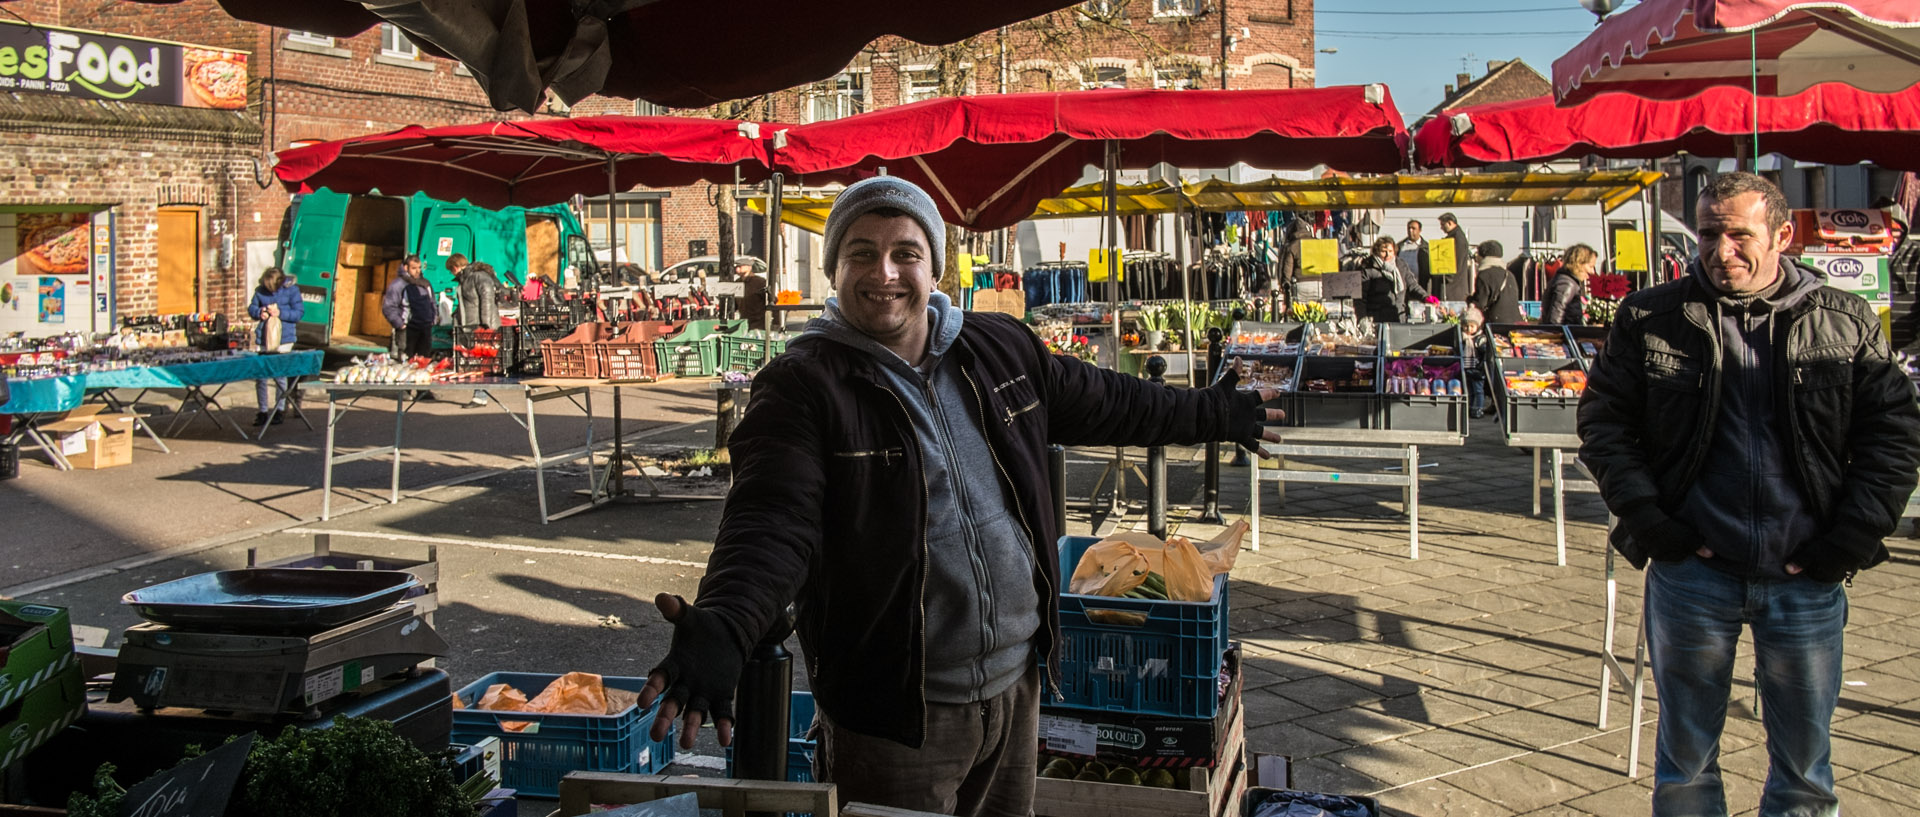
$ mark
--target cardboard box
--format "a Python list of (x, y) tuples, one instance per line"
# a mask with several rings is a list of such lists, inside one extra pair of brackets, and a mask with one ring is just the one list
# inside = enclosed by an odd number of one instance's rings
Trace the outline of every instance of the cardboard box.
[(41, 425), (40, 430), (53, 436), (63, 455), (74, 468), (94, 470), (131, 464), (132, 457), (132, 440), (138, 417), (132, 414), (114, 414), (106, 412), (107, 406), (96, 404), (86, 404), (69, 411), (66, 417), (58, 421)]
[(1800, 260), (1817, 268), (1826, 279), (1827, 285), (1870, 299), (1888, 299), (1891, 290), (1890, 259), (1885, 256), (1822, 253), (1802, 255)]
[(1226, 653), (1225, 663), (1232, 680), (1213, 719), (1180, 718), (1161, 715), (1042, 705), (1040, 715), (1039, 733), (1041, 753), (1079, 759), (1096, 758), (1104, 762), (1133, 766), (1212, 767), (1234, 754), (1234, 742), (1245, 740), (1240, 728), (1242, 677), (1237, 646)]
[(1, 716), (12, 716), (7, 722), (0, 722), (0, 768), (8, 767), (51, 739), (85, 712), (86, 698), (82, 673), (78, 665), (73, 665), (23, 695), (17, 709), (0, 710)]
[(48, 681), (76, 663), (68, 612), (63, 608), (13, 601), (0, 601), (0, 712), (22, 696)]
[(338, 256), (339, 265), (360, 267), (378, 263), (383, 258), (383, 251), (377, 246), (344, 241), (339, 245)]
[(359, 319), (359, 334), (383, 337), (391, 334), (392, 328), (382, 312), (383, 294), (375, 292), (362, 294)]
[(1792, 210), (1794, 229), (1793, 243), (1789, 247), (1789, 254), (1820, 253), (1858, 255), (1889, 255), (1892, 250), (1890, 215), (1885, 210), (1864, 209), (1815, 210)]

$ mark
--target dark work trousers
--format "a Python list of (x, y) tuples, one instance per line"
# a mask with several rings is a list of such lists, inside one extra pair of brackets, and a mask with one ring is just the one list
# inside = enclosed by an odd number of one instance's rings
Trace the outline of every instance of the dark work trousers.
[(415, 325), (409, 324), (404, 331), (404, 345), (402, 352), (407, 358), (431, 356), (432, 348), (432, 325)]
[(1039, 668), (1031, 666), (1024, 677), (1002, 693), (985, 701), (962, 704), (928, 703), (926, 738), (917, 750), (896, 742), (835, 727), (823, 709), (817, 713), (815, 728), (819, 749), (815, 758), (815, 780), (837, 784), (841, 802), (856, 802), (966, 817), (1030, 817), (1037, 770), (1039, 687)]

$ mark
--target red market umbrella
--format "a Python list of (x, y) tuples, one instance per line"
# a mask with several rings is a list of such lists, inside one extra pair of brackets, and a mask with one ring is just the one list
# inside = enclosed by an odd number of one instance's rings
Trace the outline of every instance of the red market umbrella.
[(1118, 168), (1147, 169), (1164, 162), (1180, 167), (1221, 167), (1243, 162), (1268, 170), (1303, 169), (1323, 164), (1347, 172), (1396, 172), (1404, 163), (1407, 133), (1384, 85), (1282, 90), (1188, 91), (1106, 90), (942, 98), (796, 127), (776, 136), (771, 160), (784, 171), (805, 177), (808, 183), (858, 180), (885, 170), (927, 188), (949, 223), (980, 231), (1010, 226), (1032, 214), (1038, 203), (1080, 181), (1089, 166), (1103, 166), (1108, 145), (1119, 148)]
[(830, 4), (767, 0), (591, 0), (218, 0), (230, 15), (247, 21), (334, 36), (353, 36), (383, 21), (395, 24), (426, 51), (465, 63), (498, 109), (538, 110), (548, 87), (569, 104), (593, 93), (648, 100), (670, 107), (700, 107), (825, 79), (842, 69), (869, 43), (891, 33), (919, 43), (945, 44), (1073, 5), (1075, 0), (952, 0), (923, 4), (878, 0), (843, 0)]
[(1716, 86), (1735, 85), (1768, 96), (1793, 96), (1824, 82), (1842, 82), (1864, 90), (1889, 94), (1920, 82), (1920, 3), (1913, 0), (1644, 0), (1639, 5), (1605, 19), (1587, 38), (1553, 63), (1553, 81), (1561, 105), (1577, 104), (1611, 91), (1661, 99), (1684, 99)]
[[(1658, 158), (1684, 152), (1707, 157), (1734, 158), (1752, 136), (1756, 99), (1746, 90), (1718, 86), (1683, 101), (1650, 100), (1627, 94), (1608, 94), (1571, 107), (1556, 107), (1551, 96), (1450, 110), (1428, 120), (1414, 135), (1414, 163), (1424, 167), (1473, 167), (1502, 162), (1541, 162), (1596, 154), (1608, 158)], [(1832, 82), (1794, 96), (1758, 99), (1758, 125), (1765, 149), (1797, 160), (1830, 164), (1872, 162), (1891, 169), (1920, 170), (1920, 86), (1891, 94), (1874, 94)]]
[(745, 181), (759, 182), (769, 175), (759, 124), (694, 118), (610, 116), (469, 124), (431, 128), (412, 126), (395, 131), (288, 149), (276, 154), (275, 173), (284, 185), (297, 192), (327, 187), (338, 192), (404, 195), (420, 192), (449, 201), (463, 199), (485, 207), (538, 206), (634, 186), (671, 187), (702, 181), (732, 183), (737, 169)]

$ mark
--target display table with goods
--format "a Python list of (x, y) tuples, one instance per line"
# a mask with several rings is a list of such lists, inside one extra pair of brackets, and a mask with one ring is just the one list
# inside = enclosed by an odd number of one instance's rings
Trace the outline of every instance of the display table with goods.
[[(333, 381), (309, 381), (300, 386), (325, 400), (328, 407), (325, 444), (323, 448), (322, 519), (330, 518), (334, 466), (375, 457), (391, 457), (392, 466), (388, 495), (390, 504), (400, 501), (399, 477), (404, 451), (404, 426), (411, 407), (430, 392), (463, 392), (475, 396), (484, 395), (527, 433), (540, 515), (543, 524), (624, 498), (672, 500), (721, 499), (721, 494), (666, 494), (642, 467), (641, 476), (653, 487), (649, 494), (637, 494), (628, 490), (625, 469), (632, 457), (625, 450), (622, 408), (624, 389), (650, 385), (654, 380), (538, 377), (505, 378), (474, 371), (461, 371), (449, 360), (396, 361), (377, 354), (336, 372)], [(395, 413), (393, 444), (346, 453), (337, 453), (337, 426), (350, 409), (385, 404), (390, 399)], [(537, 419), (544, 404), (564, 399), (587, 416), (585, 438), (581, 446), (551, 453), (543, 448)], [(561, 510), (551, 510), (547, 486), (548, 468), (582, 459), (587, 461), (588, 483), (580, 492), (586, 500)], [(592, 392), (596, 389), (612, 390), (614, 431), (610, 452), (601, 458), (595, 448)], [(524, 416), (498, 398), (518, 394), (525, 400)]]
[[(1401, 486), (1409, 533), (1409, 559), (1419, 556), (1420, 447), (1464, 445), (1468, 424), (1459, 330), (1454, 324), (1377, 324), (1364, 320), (1343, 320), (1308, 323), (1238, 322), (1230, 329), (1222, 366), (1238, 359), (1244, 367), (1240, 389), (1276, 388), (1284, 393), (1266, 407), (1283, 409), (1287, 415), (1281, 443), (1265, 446), (1278, 455), (1279, 469), (1262, 470), (1257, 459), (1249, 465), (1250, 516), (1261, 515), (1261, 481), (1273, 481), (1283, 503), (1285, 482)], [(1368, 472), (1336, 471), (1287, 467), (1288, 457), (1388, 460), (1396, 462), (1385, 470)], [(1259, 532), (1256, 526), (1249, 546), (1259, 550)]]
[[(594, 506), (602, 488), (594, 463), (591, 382), (526, 381), (453, 371), (452, 367), (422, 360), (408, 363), (373, 355), (337, 372), (333, 381), (308, 381), (300, 388), (314, 393), (327, 403), (326, 434), (323, 448), (322, 519), (330, 519), (334, 467), (348, 462), (390, 455), (392, 463), (388, 502), (398, 503), (405, 421), (410, 408), (431, 391), (456, 391), (475, 396), (483, 394), (527, 432), (542, 524)], [(394, 411), (394, 435), (392, 444), (341, 454), (336, 447), (338, 425), (348, 412), (369, 399), (382, 403), (391, 398)], [(538, 409), (542, 403), (562, 399), (570, 401), (587, 415), (586, 437), (583, 446), (552, 454), (543, 450), (538, 431)], [(590, 501), (556, 513), (550, 513), (546, 486), (547, 468), (584, 458), (588, 461)], [(525, 398), (524, 419), (499, 398), (510, 393)]]
[[(123, 631), (118, 652), (81, 669), (62, 610), (0, 601), (9, 691), (22, 690), (26, 706), (5, 709), (23, 716), (0, 733), (14, 736), (1, 761), (21, 772), (7, 781), (9, 799), (65, 804), (73, 816), (172, 813), (255, 815), (305, 813), (398, 813), (463, 817), (502, 797), (479, 757), (469, 769), (449, 744), (453, 726), (452, 690), (447, 674), (428, 666), (448, 649), (421, 609), (429, 592), (412, 572), (368, 568), (324, 555), (298, 561), (306, 567), (251, 568), (198, 574), (132, 591), (122, 600), (145, 621)], [(154, 811), (156, 801), (175, 811)]]
[[(1550, 487), (1555, 523), (1556, 564), (1566, 566), (1565, 493), (1569, 490), (1593, 492), (1598, 488), (1589, 480), (1566, 477), (1566, 451), (1579, 449), (1576, 423), (1578, 402), (1585, 388), (1587, 369), (1605, 347), (1606, 330), (1596, 327), (1568, 327), (1557, 325), (1513, 325), (1493, 324), (1486, 327), (1493, 355), (1486, 363), (1495, 404), (1500, 413), (1504, 441), (1508, 446), (1532, 449), (1529, 483), (1534, 515), (1540, 514), (1540, 488)], [(1547, 476), (1542, 476), (1543, 451)]]

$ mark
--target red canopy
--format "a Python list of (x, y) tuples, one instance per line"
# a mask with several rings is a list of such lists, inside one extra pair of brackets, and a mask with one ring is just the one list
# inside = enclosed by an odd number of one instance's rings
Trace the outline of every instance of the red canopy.
[(404, 195), (420, 192), (447, 200), (465, 199), (487, 207), (551, 205), (577, 195), (605, 195), (611, 182), (622, 191), (636, 186), (667, 187), (702, 181), (732, 183), (738, 167), (744, 180), (757, 182), (767, 177), (761, 124), (689, 118), (615, 116), (486, 123), (429, 128), (412, 126), (395, 131), (279, 151), (274, 173), (288, 188), (303, 191), (326, 187), (338, 192), (362, 193), (375, 189), (387, 194)]
[(1145, 169), (1164, 162), (1183, 167), (1225, 167), (1241, 161), (1266, 169), (1302, 169), (1324, 164), (1348, 172), (1393, 172), (1403, 166), (1407, 133), (1384, 85), (1266, 91), (1149, 91), (1107, 90), (943, 98), (792, 128), (773, 152), (774, 163), (812, 183), (829, 180), (851, 181), (876, 174), (880, 168), (926, 187), (948, 222), (979, 231), (1009, 226), (1031, 215), (1038, 203), (1081, 180), (1089, 165), (1102, 166), (1104, 142), (1118, 142), (1122, 168)]
[(1765, 96), (1792, 96), (1824, 82), (1843, 82), (1867, 91), (1889, 93), (1920, 83), (1920, 3), (1913, 0), (1644, 0), (1640, 4), (1604, 20), (1589, 37), (1553, 63), (1553, 80), (1561, 105), (1577, 104), (1607, 92), (1625, 92), (1651, 98), (1681, 99), (1722, 84), (1751, 89), (1757, 74), (1758, 92)]
[[(1748, 91), (1720, 86), (1683, 101), (1657, 101), (1626, 94), (1608, 94), (1572, 107), (1556, 107), (1551, 96), (1455, 109), (1427, 121), (1414, 136), (1415, 163), (1427, 167), (1469, 167), (1501, 162), (1538, 162), (1596, 154), (1610, 158), (1659, 158), (1683, 151), (1706, 157), (1735, 157), (1736, 143), (1753, 139), (1754, 98)], [(1760, 150), (1806, 161), (1841, 165), (1869, 161), (1892, 169), (1920, 170), (1920, 86), (1892, 94), (1872, 94), (1832, 82), (1791, 97), (1759, 99)]]
[(843, 69), (869, 43), (890, 33), (921, 43), (944, 44), (1073, 5), (1076, 0), (946, 0), (931, 4), (890, 0), (838, 0), (830, 4), (767, 0), (602, 0), (596, 3), (573, 0), (386, 0), (363, 3), (346, 0), (218, 0), (228, 13), (241, 20), (340, 37), (354, 36), (383, 21), (395, 24), (426, 51), (465, 63), (498, 109), (538, 110), (548, 86), (569, 103), (594, 93), (648, 100), (671, 107), (700, 107), (822, 80)]

